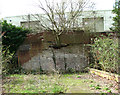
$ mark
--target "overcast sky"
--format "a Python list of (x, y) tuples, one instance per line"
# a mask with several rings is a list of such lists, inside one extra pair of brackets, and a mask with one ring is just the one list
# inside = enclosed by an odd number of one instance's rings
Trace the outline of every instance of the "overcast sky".
[[(36, 0), (0, 0), (0, 18), (11, 16), (21, 15), (25, 14), (34, 13), (35, 11), (39, 11), (33, 7), (35, 7), (34, 4), (35, 6), (35, 1), (38, 1)], [(115, 1), (116, 0), (90, 0), (93, 1), (95, 4), (95, 9), (98, 10), (112, 10), (113, 9), (113, 5)], [(45, 0), (41, 0), (39, 1), (43, 1)]]

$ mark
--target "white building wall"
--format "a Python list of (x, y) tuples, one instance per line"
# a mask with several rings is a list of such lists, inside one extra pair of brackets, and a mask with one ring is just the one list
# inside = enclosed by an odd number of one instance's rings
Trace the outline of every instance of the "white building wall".
[(13, 25), (20, 26), (20, 23), (22, 19), (21, 20), (21, 16), (14, 16), (12, 17), (8, 17), (4, 18), (5, 21), (6, 19), (8, 23), (12, 23)]
[[(106, 31), (110, 31), (109, 27), (110, 29), (112, 26), (113, 20), (113, 16), (114, 18), (115, 14), (113, 14), (111, 10), (99, 10), (94, 12), (92, 11), (85, 11), (82, 13), (82, 17), (81, 15), (78, 22), (81, 24), (82, 24), (82, 18), (90, 18), (99, 17), (103, 17), (103, 20), (104, 24), (103, 22), (104, 26), (104, 31), (100, 31), (102, 32)], [(26, 15), (22, 15), (24, 16), (18, 16), (8, 17), (4, 18), (5, 21), (6, 19), (8, 23), (12, 23), (13, 25), (20, 26), (20, 24), (21, 22), (28, 21), (28, 19)], [(32, 18), (31, 18), (32, 20), (34, 19)]]
[(111, 28), (113, 23), (113, 17), (116, 15), (112, 13), (112, 10), (98, 10), (100, 11), (95, 11), (95, 13), (88, 11), (84, 12), (82, 17), (85, 18), (90, 18), (99, 17), (103, 17), (104, 19), (104, 31), (110, 31), (109, 27), (110, 28)]
[(104, 11), (104, 15), (103, 13), (104, 17), (104, 31), (109, 31), (110, 29), (108, 28), (111, 28), (113, 23), (114, 23), (113, 18), (113, 17), (116, 15), (111, 12), (113, 11)]

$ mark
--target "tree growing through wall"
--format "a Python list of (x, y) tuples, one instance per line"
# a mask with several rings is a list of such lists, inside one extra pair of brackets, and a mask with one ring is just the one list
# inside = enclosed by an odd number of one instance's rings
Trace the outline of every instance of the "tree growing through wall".
[(54, 44), (56, 47), (60, 48), (62, 45), (60, 40), (60, 36), (64, 33), (68, 32), (69, 31), (73, 32), (75, 30), (82, 30), (81, 24), (83, 23), (79, 22), (80, 20), (80, 16), (82, 16), (82, 13), (84, 9), (85, 9), (88, 4), (90, 5), (89, 7), (93, 6), (92, 5), (92, 3), (90, 3), (90, 0), (75, 0), (74, 2), (71, 0), (67, 0), (69, 1), (59, 3), (57, 2), (51, 2), (51, 3), (46, 0), (45, 0), (45, 4), (44, 4), (39, 0), (39, 4), (37, 4), (41, 11), (42, 9), (43, 13), (42, 15), (37, 14), (35, 15), (30, 15), (33, 16), (31, 17), (36, 19), (36, 21), (39, 21), (38, 29), (40, 27), (44, 30), (51, 31), (54, 36), (55, 39)]

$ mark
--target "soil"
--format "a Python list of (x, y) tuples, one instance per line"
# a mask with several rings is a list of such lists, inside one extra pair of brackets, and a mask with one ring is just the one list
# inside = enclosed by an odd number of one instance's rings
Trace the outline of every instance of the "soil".
[(96, 89), (93, 87), (88, 87), (87, 89), (89, 90), (90, 88), (91, 92), (98, 93), (108, 93), (108, 92), (109, 91), (104, 89), (107, 88), (111, 91), (110, 93), (116, 93), (120, 92), (118, 87), (118, 83), (116, 81), (105, 79), (107, 78), (103, 78), (97, 75), (91, 74), (83, 74), (85, 75), (80, 75), (79, 78), (76, 79), (81, 79), (85, 80), (89, 79), (87, 80), (92, 80), (88, 82), (85, 81), (86, 84), (87, 82), (87, 86), (88, 85), (92, 84), (97, 86), (98, 84), (101, 89)]

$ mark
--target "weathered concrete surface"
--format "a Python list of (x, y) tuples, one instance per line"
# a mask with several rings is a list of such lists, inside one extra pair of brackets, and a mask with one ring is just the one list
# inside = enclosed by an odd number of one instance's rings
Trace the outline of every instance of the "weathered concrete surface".
[[(41, 53), (39, 53), (35, 56), (31, 58), (32, 59), (22, 65), (23, 68), (29, 70), (35, 70), (40, 69), (40, 65), (41, 66), (43, 70), (48, 71), (53, 71), (55, 70), (61, 71), (70, 70), (70, 69), (76, 71), (80, 71), (87, 66), (88, 62), (87, 57), (87, 52), (86, 55), (84, 50), (83, 52), (83, 46), (78, 45), (74, 46), (71, 46), (65, 47), (61, 49), (55, 49), (53, 50), (50, 48), (46, 50), (45, 50)], [(55, 68), (55, 62), (56, 64), (56, 69)], [(66, 68), (65, 66), (66, 63)]]
[(86, 66), (87, 66), (88, 62), (88, 51), (87, 47), (84, 47), (84, 44), (86, 44), (90, 43), (90, 38), (88, 34), (86, 34), (82, 31), (83, 32), (70, 32), (66, 34), (61, 35), (61, 40), (62, 44), (69, 44), (69, 46), (60, 48), (61, 49), (55, 49), (48, 47), (51, 46), (54, 42), (54, 37), (51, 32), (46, 32), (38, 34), (30, 35), (28, 35), (28, 36), (24, 43), (20, 47), (18, 51), (18, 56), (19, 64), (21, 64), (23, 68), (27, 69), (28, 70), (36, 70), (40, 68), (40, 66), (41, 66), (43, 70), (49, 71), (60, 70), (58, 71), (72, 70), (79, 71)]

